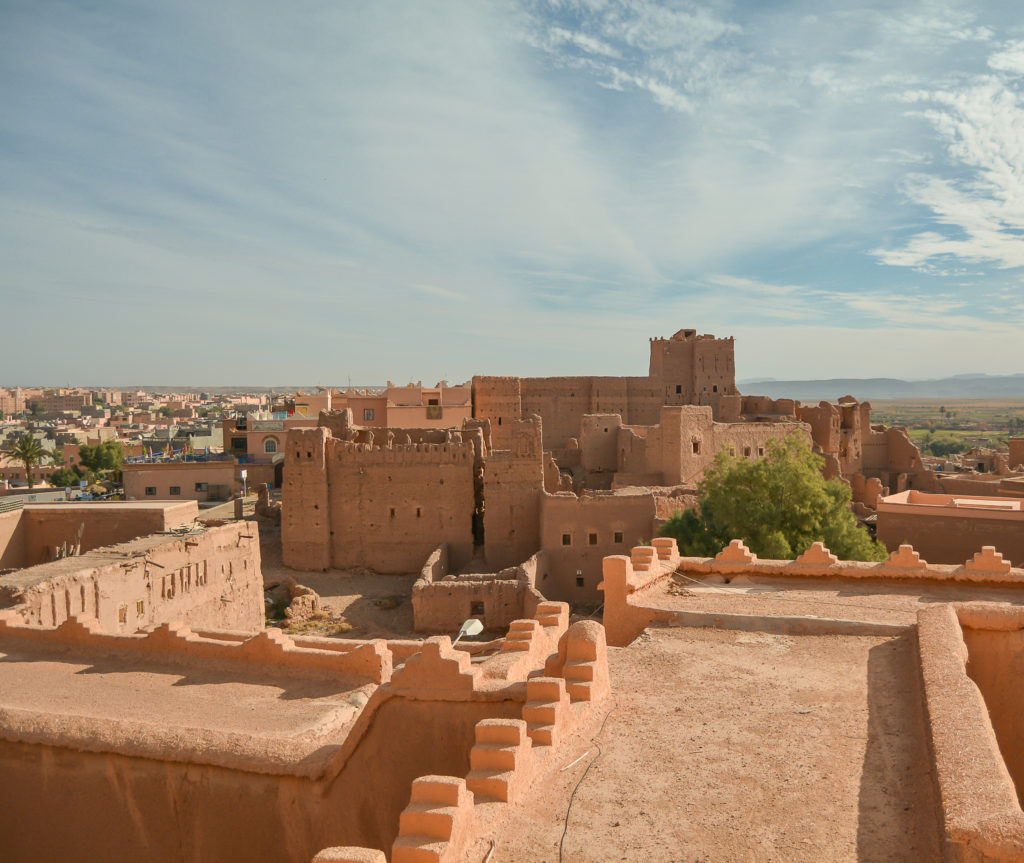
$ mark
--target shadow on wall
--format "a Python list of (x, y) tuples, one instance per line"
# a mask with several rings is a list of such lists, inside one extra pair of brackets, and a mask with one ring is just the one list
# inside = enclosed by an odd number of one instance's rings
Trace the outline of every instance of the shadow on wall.
[(900, 861), (940, 860), (941, 819), (926, 737), (922, 690), (917, 667), (916, 630), (877, 645), (869, 651), (867, 673), (868, 710), (865, 754), (860, 783), (857, 860), (861, 863)]

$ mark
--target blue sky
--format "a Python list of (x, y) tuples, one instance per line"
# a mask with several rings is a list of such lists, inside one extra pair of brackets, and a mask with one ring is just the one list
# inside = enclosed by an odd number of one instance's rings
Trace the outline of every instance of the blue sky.
[(737, 377), (934, 376), (966, 372), (1019, 373), (1024, 304), (1024, 18), (1011, 2), (651, 2), (646, 0), (498, 3), (376, 0), (372, 3), (157, 0), (4, 0), (0, 19), (0, 383), (264, 384), (460, 380), (484, 374), (644, 374), (648, 337), (687, 327), (737, 338)]

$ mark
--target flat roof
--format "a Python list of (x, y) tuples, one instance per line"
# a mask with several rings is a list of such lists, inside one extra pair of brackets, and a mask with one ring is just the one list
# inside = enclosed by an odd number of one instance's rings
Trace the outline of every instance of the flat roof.
[(0, 635), (0, 737), (170, 760), (210, 763), (262, 772), (314, 775), (323, 769), (343, 741), (375, 685), (362, 678), (270, 667), (258, 663), (197, 661), (178, 655), (171, 657), (134, 651), (126, 653)]
[(708, 629), (651, 628), (628, 647), (607, 650), (613, 698), (596, 710), (605, 724), (585, 730), (559, 748), (520, 806), (512, 807), (474, 847), (468, 859), (483, 859), (493, 839), (496, 860), (555, 860), (563, 846), (566, 860), (617, 863), (625, 859), (666, 863), (685, 860), (768, 861), (938, 860), (941, 830), (927, 749), (912, 637), (790, 636)]

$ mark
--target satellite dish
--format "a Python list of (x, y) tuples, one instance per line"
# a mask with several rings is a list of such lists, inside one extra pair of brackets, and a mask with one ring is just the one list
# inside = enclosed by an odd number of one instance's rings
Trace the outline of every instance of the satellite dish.
[(469, 618), (461, 626), (459, 631), (453, 643), (453, 647), (463, 636), (471, 637), (480, 634), (483, 630), (483, 624), (478, 618)]

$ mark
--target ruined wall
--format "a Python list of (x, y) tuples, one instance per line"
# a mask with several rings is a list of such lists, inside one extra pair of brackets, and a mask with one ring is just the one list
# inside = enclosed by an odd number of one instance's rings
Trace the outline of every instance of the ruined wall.
[(653, 496), (646, 493), (632, 495), (601, 493), (578, 496), (565, 494), (543, 496), (541, 517), (541, 546), (547, 557), (546, 578), (541, 577), (537, 588), (549, 599), (573, 602), (598, 601), (602, 595), (596, 590), (601, 578), (602, 559), (606, 556), (625, 553), (642, 539), (646, 541), (653, 537), (656, 508)]
[(84, 525), (81, 548), (82, 552), (105, 546), (126, 542), (139, 537), (162, 532), (193, 521), (199, 514), (197, 503), (192, 500), (170, 506), (162, 505), (150, 506), (128, 503), (115, 503), (40, 505), (28, 505), (24, 511), (24, 558), (22, 566), (36, 565), (53, 559), (52, 548), (66, 542), (71, 546), (75, 543), (79, 527)]
[(937, 491), (936, 478), (923, 462), (919, 451), (904, 428), (896, 427), (890, 428), (878, 427), (872, 429), (863, 439), (862, 471), (866, 476), (879, 478), (894, 494), (910, 488), (926, 491)]
[(473, 557), (474, 465), (474, 444), (463, 441), (439, 444), (407, 444), (377, 447), (332, 438), (327, 441), (327, 480), (329, 491), (330, 566), (341, 568), (364, 566), (383, 573), (416, 572), (438, 543), (447, 543), (452, 564), (457, 569)]
[(474, 616), (482, 621), (486, 629), (505, 631), (514, 620), (533, 617), (544, 598), (535, 588), (538, 578), (543, 578), (547, 570), (547, 557), (540, 551), (521, 564), (493, 573), (473, 573), (454, 576), (449, 575), (447, 564), (447, 546), (441, 546), (430, 555), (413, 587), (412, 600), (416, 632), (455, 633), (464, 621)]
[(540, 500), (544, 486), (544, 452), (541, 444), (542, 428), (538, 418), (514, 422), (509, 450), (492, 452), (485, 461), (483, 471), (483, 493), (484, 507), (483, 522), (485, 557), (488, 566), (497, 569), (513, 566), (533, 555), (540, 546)]
[(155, 624), (180, 621), (194, 628), (258, 632), (263, 629), (265, 612), (257, 525), (248, 521), (202, 530), (179, 539), (159, 541), (139, 540), (40, 565), (0, 578), (0, 593), (11, 596), (19, 619), (28, 625), (48, 627), (58, 626), (73, 615), (93, 615), (108, 633), (130, 633)]

